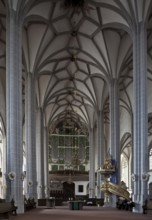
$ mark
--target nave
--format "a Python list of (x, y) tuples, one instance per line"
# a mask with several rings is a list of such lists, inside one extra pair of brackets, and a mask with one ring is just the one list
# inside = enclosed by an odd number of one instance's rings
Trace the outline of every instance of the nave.
[(24, 214), (20, 214), (16, 216), (11, 217), (11, 220), (38, 220), (88, 220), (94, 220), (92, 219), (98, 220), (102, 220), (100, 219), (107, 220), (127, 220), (125, 219), (134, 220), (146, 220), (151, 219), (152, 215), (151, 216), (152, 213), (144, 214), (135, 213), (123, 210), (119, 210), (115, 208), (108, 208), (93, 206), (84, 206), (82, 210), (69, 210), (69, 206), (58, 206), (54, 208), (38, 208), (25, 212)]

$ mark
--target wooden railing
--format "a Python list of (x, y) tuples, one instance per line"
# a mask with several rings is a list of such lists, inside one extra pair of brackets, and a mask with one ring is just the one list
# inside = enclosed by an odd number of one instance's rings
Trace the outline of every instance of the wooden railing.
[(128, 191), (119, 185), (117, 185), (108, 181), (105, 181), (101, 186), (101, 191), (104, 192), (109, 192), (116, 195), (124, 198), (128, 200), (130, 199), (129, 197), (130, 195)]

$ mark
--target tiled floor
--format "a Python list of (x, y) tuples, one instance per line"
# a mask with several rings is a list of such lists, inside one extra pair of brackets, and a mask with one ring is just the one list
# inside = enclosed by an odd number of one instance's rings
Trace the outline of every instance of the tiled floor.
[(37, 208), (30, 211), (28, 211), (24, 214), (21, 214), (12, 218), (12, 220), (141, 220), (152, 219), (152, 213), (146, 215), (142, 214), (133, 213), (129, 211), (122, 210), (118, 210), (114, 208), (107, 208), (90, 206), (85, 206), (84, 205), (83, 210), (70, 210), (67, 206), (64, 206), (60, 207), (56, 207), (51, 209), (47, 208)]

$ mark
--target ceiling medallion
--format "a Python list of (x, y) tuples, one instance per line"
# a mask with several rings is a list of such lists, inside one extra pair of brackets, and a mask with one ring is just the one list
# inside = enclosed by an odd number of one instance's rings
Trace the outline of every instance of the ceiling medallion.
[(76, 61), (76, 55), (73, 54), (71, 57), (71, 61), (73, 62)]
[(76, 37), (77, 35), (77, 31), (73, 30), (71, 33), (72, 38), (73, 37)]

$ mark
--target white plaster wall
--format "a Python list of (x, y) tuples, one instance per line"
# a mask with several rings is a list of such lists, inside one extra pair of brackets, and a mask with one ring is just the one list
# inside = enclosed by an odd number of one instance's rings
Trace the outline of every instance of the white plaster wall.
[(149, 179), (148, 184), (152, 182), (152, 171), (150, 171), (148, 172), (150, 176), (149, 175)]
[[(82, 196), (87, 195), (87, 189), (88, 181), (77, 181), (73, 182), (75, 183), (75, 195), (78, 196)], [(78, 186), (80, 185), (83, 185), (83, 192), (79, 192), (78, 190)]]

